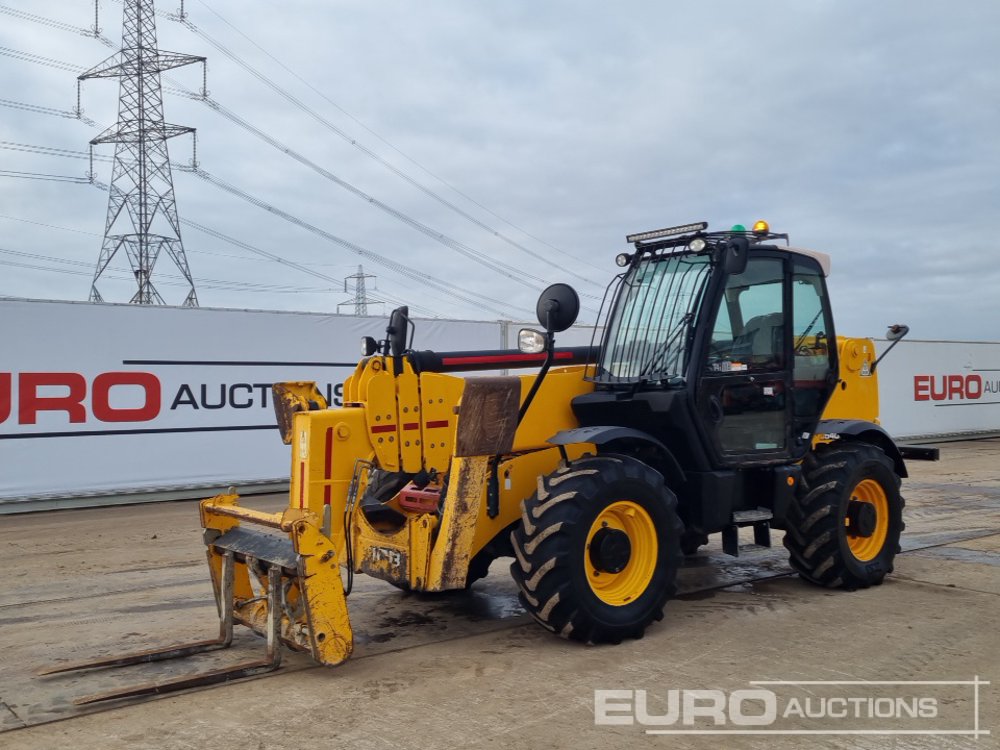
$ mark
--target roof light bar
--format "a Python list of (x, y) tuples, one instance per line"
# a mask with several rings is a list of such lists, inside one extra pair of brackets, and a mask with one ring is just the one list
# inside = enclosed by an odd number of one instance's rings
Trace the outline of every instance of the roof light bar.
[(626, 242), (631, 243), (690, 233), (706, 230), (708, 222), (697, 222), (684, 225), (634, 234), (627, 235)]

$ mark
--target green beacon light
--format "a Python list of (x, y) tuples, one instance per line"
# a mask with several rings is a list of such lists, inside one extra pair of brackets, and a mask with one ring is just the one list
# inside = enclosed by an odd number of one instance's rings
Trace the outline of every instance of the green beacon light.
[(744, 225), (740, 224), (734, 224), (730, 231), (735, 232), (740, 232), (742, 233), (747, 231)]

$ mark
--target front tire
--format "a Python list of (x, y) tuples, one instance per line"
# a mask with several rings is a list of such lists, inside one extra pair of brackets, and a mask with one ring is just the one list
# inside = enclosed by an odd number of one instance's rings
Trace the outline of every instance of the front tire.
[(904, 526), (902, 515), (904, 501), (900, 494), (900, 479), (890, 458), (878, 447), (864, 443), (836, 442), (820, 445), (805, 458), (804, 476), (795, 505), (789, 514), (789, 524), (784, 543), (790, 554), (790, 564), (805, 579), (822, 586), (852, 590), (880, 584), (893, 569), (895, 556), (900, 551), (899, 540)]
[(676, 511), (677, 497), (664, 485), (662, 476), (647, 465), (631, 457), (611, 455), (578, 459), (544, 477), (536, 494), (522, 503), (522, 521), (510, 535), (516, 559), (510, 570), (520, 589), (521, 604), (543, 627), (566, 638), (593, 643), (617, 643), (626, 638), (641, 638), (650, 622), (662, 619), (665, 602), (675, 593), (675, 581), (681, 558), (680, 543), (681, 523)]

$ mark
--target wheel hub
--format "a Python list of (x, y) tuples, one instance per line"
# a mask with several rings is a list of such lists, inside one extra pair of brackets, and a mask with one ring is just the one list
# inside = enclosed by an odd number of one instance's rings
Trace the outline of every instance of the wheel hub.
[(849, 501), (847, 512), (847, 533), (852, 536), (866, 538), (871, 537), (876, 530), (878, 519), (878, 514), (874, 504), (867, 502), (853, 499)]
[(589, 551), (590, 560), (596, 570), (614, 574), (619, 573), (626, 568), (631, 557), (631, 543), (627, 534), (622, 530), (606, 527), (598, 530), (592, 538)]

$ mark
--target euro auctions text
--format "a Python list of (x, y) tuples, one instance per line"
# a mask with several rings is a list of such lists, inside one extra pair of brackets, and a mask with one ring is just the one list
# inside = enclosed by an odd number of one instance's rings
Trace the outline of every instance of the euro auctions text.
[(991, 734), (980, 722), (980, 705), (989, 682), (976, 677), (971, 680), (877, 681), (846, 680), (755, 680), (737, 688), (594, 689), (594, 720), (596, 726), (634, 726), (648, 735), (728, 735), (957, 735), (978, 738)]

